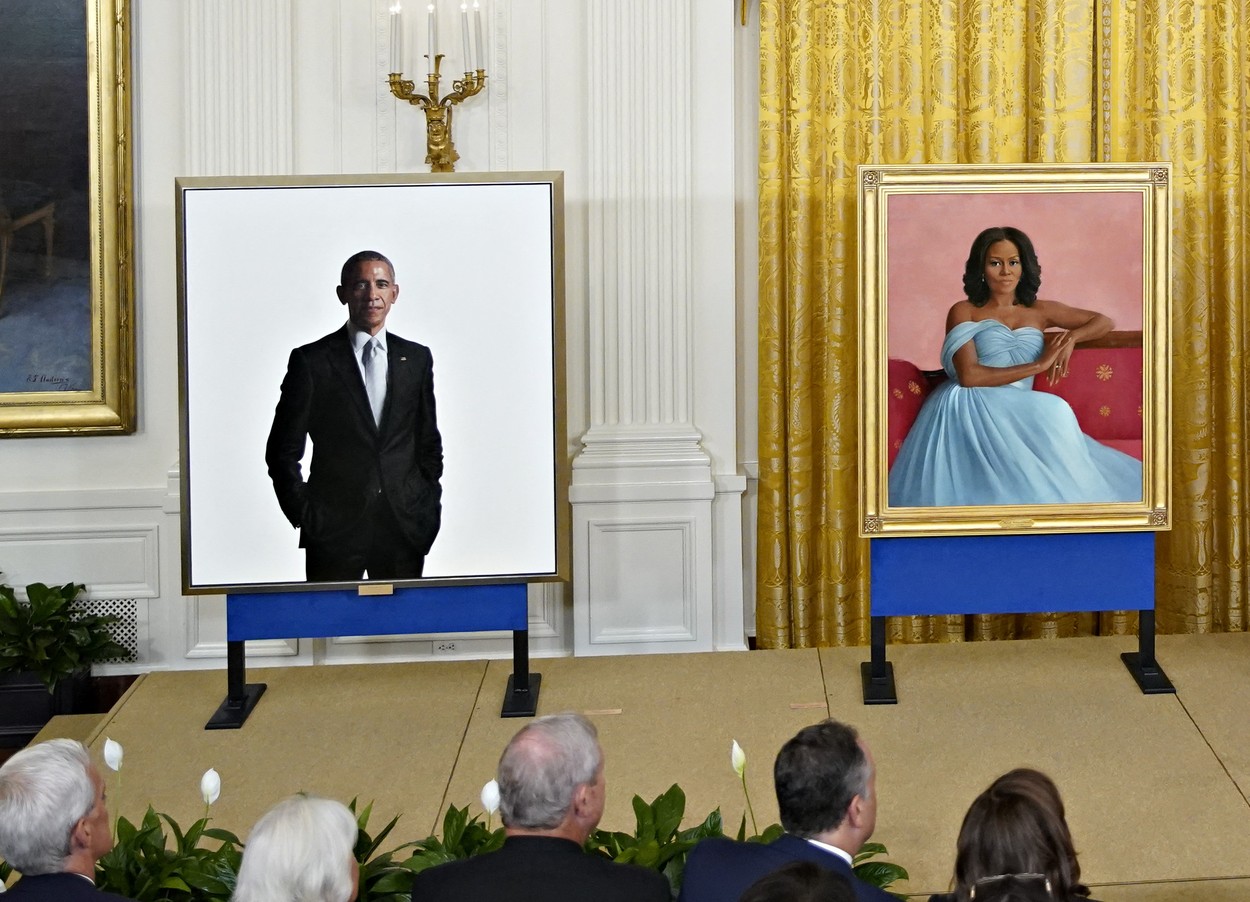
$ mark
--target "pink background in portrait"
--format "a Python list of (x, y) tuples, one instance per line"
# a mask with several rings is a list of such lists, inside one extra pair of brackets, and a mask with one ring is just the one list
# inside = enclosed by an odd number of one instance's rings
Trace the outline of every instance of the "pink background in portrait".
[(1109, 315), (1117, 330), (1141, 330), (1143, 318), (1143, 196), (1138, 192), (1083, 192), (1011, 193), (891, 194), (887, 200), (887, 356), (908, 360), (927, 370), (940, 369), (940, 346), (945, 333), (945, 318), (952, 304), (964, 298), (961, 276), (973, 241), (979, 232), (991, 226), (1014, 226), (1030, 236), (1043, 272), (1039, 297)]

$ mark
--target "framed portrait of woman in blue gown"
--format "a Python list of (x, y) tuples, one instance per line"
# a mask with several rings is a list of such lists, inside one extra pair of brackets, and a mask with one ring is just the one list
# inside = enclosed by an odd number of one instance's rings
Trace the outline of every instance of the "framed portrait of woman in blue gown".
[(1170, 168), (1168, 164), (1094, 164), (863, 166), (859, 169), (861, 535), (869, 536), (1156, 530), (1169, 528)]

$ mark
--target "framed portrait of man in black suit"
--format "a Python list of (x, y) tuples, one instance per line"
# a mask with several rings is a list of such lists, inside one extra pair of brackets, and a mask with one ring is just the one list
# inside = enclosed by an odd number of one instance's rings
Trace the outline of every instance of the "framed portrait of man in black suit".
[(567, 461), (563, 374), (562, 179), (559, 172), (266, 178), (185, 178), (177, 181), (182, 439), (180, 465), (184, 590), (192, 594), (341, 587), (369, 581), (418, 585), (551, 581), (568, 577)]

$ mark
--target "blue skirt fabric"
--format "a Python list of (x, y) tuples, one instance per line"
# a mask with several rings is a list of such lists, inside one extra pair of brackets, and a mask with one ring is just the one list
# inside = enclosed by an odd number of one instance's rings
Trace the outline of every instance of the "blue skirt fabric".
[(958, 324), (946, 335), (940, 356), (948, 379), (926, 399), (890, 470), (888, 503), (892, 507), (1008, 505), (1141, 501), (1143, 494), (1141, 462), (1084, 434), (1069, 404), (1057, 396), (1032, 390), (1033, 376), (1004, 386), (965, 388), (958, 383), (953, 361), (956, 350), (973, 340), (981, 365), (1003, 367), (1036, 361), (1043, 349), (1043, 333), (1032, 326), (1013, 330), (995, 319)]

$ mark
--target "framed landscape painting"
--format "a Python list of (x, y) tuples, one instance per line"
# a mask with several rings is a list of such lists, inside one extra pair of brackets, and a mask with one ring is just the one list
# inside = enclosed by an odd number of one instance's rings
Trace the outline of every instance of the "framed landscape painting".
[(861, 166), (859, 170), (860, 407), (861, 535), (869, 537), (1169, 529), (1170, 449), (1170, 166), (1151, 164)]
[(127, 433), (135, 429), (135, 352), (134, 348), (129, 8), (122, 0), (6, 0), (0, 4), (0, 437)]

